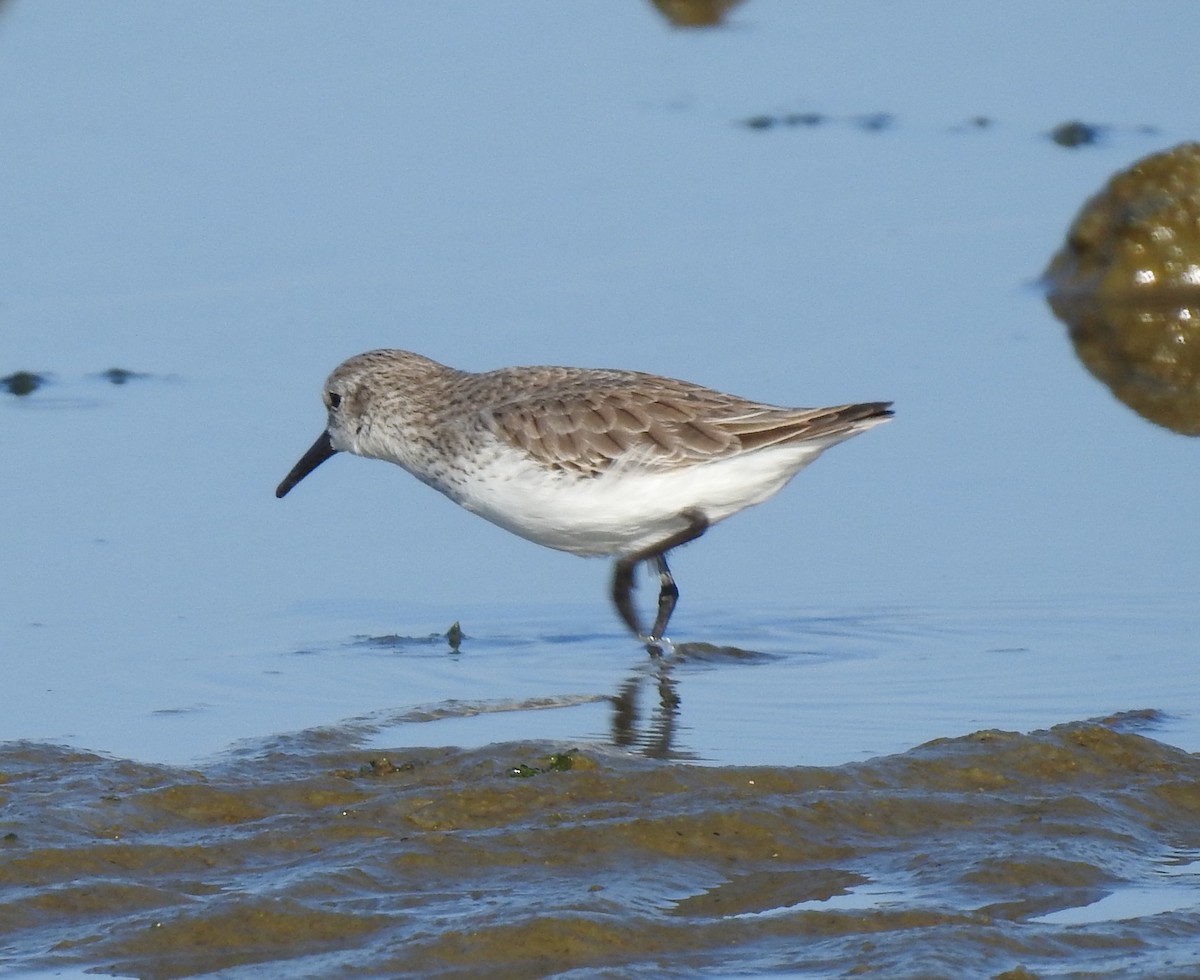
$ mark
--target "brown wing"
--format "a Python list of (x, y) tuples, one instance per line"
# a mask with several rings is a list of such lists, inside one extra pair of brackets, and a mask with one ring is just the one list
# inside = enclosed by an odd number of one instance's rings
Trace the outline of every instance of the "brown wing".
[(569, 378), (555, 378), (554, 395), (545, 389), (529, 392), (488, 410), (484, 421), (488, 428), (541, 463), (583, 475), (595, 475), (617, 464), (667, 469), (788, 442), (847, 436), (862, 427), (865, 420), (887, 417), (886, 402), (817, 409), (793, 409), (762, 405), (687, 383), (632, 373), (596, 372), (572, 385)]
[(844, 438), (892, 416), (889, 402), (872, 402), (813, 409), (791, 409), (768, 406), (756, 406), (760, 410), (743, 416), (727, 418), (718, 423), (722, 429), (735, 436), (742, 450), (750, 451), (793, 442), (806, 442)]
[(720, 457), (736, 447), (736, 437), (705, 421), (683, 400), (627, 390), (605, 390), (566, 396), (529, 398), (489, 411), (490, 426), (509, 443), (523, 449), (539, 462), (585, 474), (597, 474), (620, 462), (668, 467), (685, 461)]

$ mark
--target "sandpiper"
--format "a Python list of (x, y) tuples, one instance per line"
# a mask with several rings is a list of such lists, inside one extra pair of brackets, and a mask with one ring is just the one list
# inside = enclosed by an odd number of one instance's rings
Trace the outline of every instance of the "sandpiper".
[[(702, 535), (710, 526), (777, 493), (797, 472), (829, 447), (892, 417), (888, 402), (858, 403), (826, 408), (789, 408), (757, 403), (688, 382), (632, 371), (541, 366), (513, 367), (480, 373), (462, 372), (405, 350), (377, 350), (351, 357), (335, 369), (324, 385), (327, 428), (276, 488), (280, 499), (323, 461), (340, 451), (393, 462), (475, 514), (538, 544), (583, 556), (606, 556), (616, 559), (610, 595), (623, 622), (654, 649), (663, 636), (679, 595), (666, 561), (667, 552)], [(644, 561), (652, 565), (660, 579), (657, 615), (649, 631), (642, 630), (632, 599), (635, 567)]]

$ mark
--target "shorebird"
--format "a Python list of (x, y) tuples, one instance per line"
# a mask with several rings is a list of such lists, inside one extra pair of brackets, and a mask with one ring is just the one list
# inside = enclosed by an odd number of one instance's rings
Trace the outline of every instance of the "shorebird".
[[(278, 498), (338, 451), (393, 462), (473, 513), (538, 544), (583, 556), (606, 556), (615, 559), (610, 596), (622, 621), (653, 649), (662, 639), (680, 594), (667, 564), (667, 552), (699, 537), (712, 525), (775, 494), (822, 451), (892, 417), (888, 402), (866, 402), (826, 408), (792, 408), (761, 404), (681, 380), (633, 371), (539, 366), (506, 368), (482, 373), (462, 372), (406, 350), (377, 350), (351, 357), (336, 368), (323, 386), (327, 427), (277, 487)], [(632, 598), (635, 568), (645, 561), (659, 576), (658, 610), (650, 630), (642, 629)]]

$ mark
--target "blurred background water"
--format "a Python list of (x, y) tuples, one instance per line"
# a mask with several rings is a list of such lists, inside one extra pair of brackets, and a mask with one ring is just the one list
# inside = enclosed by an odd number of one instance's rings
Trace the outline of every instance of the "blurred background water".
[[(710, 761), (836, 763), (982, 727), (1026, 728), (1129, 708), (1167, 711), (1158, 737), (1196, 750), (1197, 445), (1134, 416), (1082, 369), (1035, 283), (1083, 200), (1133, 160), (1196, 135), (1193, 3), (1018, 4), (745, 2), (714, 31), (677, 29), (651, 4), (69, 4), (40, 0), (0, 9), (0, 194), (0, 373), (42, 372), (44, 387), (2, 400), (3, 562), (0, 575), (1, 738), (57, 741), (145, 760), (194, 760), (244, 738), (442, 702), (568, 698), (562, 711), (487, 712), (465, 727), (390, 737), (482, 744), (500, 737), (605, 736), (611, 696), (645, 672), (645, 654), (622, 633), (606, 598), (608, 566), (540, 549), (469, 516), (395, 469), (339, 457), (281, 503), (272, 489), (321, 428), (320, 382), (343, 357), (378, 346), (406, 347), (469, 370), (529, 362), (624, 367), (675, 375), (761, 400), (806, 405), (892, 398), (896, 422), (831, 453), (777, 498), (718, 528), (672, 560), (682, 592), (673, 638), (772, 655), (749, 663), (729, 655), (680, 665), (678, 750)], [(1098, 142), (1068, 150), (1047, 133), (1075, 118), (1098, 126)], [(457, 656), (435, 637), (457, 620), (468, 636)], [(100, 373), (114, 367), (146, 375), (117, 384)], [(394, 634), (413, 642), (363, 645), (356, 638)]]

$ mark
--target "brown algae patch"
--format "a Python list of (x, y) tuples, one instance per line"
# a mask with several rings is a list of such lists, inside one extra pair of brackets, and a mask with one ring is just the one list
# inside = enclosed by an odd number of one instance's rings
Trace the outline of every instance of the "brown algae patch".
[[(331, 728), (320, 738), (275, 739), (258, 756), (246, 750), (196, 771), (144, 765), (48, 746), (17, 743), (0, 747), (0, 933), (6, 937), (0, 967), (83, 967), (147, 977), (173, 977), (218, 970), (251, 977), (266, 964), (292, 975), (531, 977), (574, 969), (680, 976), (723, 969), (808, 971), (819, 975), (960, 976), (1031, 970), (1153, 971), (1159, 963), (1200, 965), (1200, 889), (1177, 869), (1200, 851), (1200, 759), (1161, 743), (1099, 724), (1077, 723), (1027, 735), (995, 731), (935, 741), (901, 754), (838, 767), (704, 767), (650, 760), (595, 746), (512, 743), (468, 751), (446, 748), (366, 754)], [(1048, 913), (1085, 906), (1126, 887), (1177, 887), (1179, 913), (1063, 926), (1038, 920)]]
[(673, 26), (685, 28), (696, 28), (713, 27), (721, 24), (728, 11), (743, 0), (652, 0), (653, 4)]
[(1044, 275), (1051, 309), (1068, 328), (1078, 359), (1121, 401), (1148, 420), (1182, 434), (1200, 435), (1200, 143), (1184, 143), (1170, 150), (1150, 155), (1112, 177), (1107, 186), (1085, 204), (1069, 229), (1065, 243), (1051, 261)]

